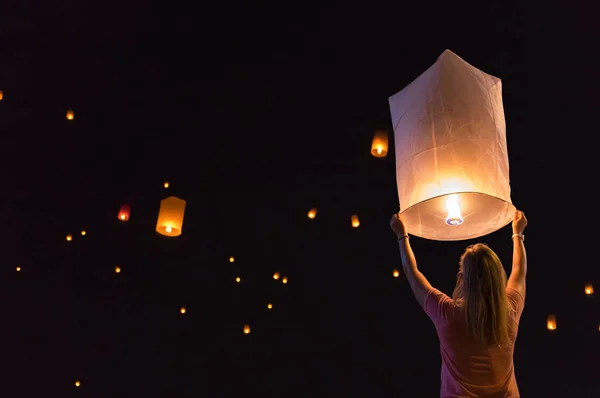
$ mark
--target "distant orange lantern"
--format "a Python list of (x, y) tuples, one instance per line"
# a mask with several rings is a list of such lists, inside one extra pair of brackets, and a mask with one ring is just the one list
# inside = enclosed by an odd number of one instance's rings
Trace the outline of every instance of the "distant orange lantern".
[(246, 334), (250, 334), (251, 331), (250, 326), (251, 325), (244, 325), (243, 329), (243, 333)]
[(21, 271), (21, 267), (19, 266), (17, 266), (16, 269), (17, 272), (20, 272)]
[(165, 181), (163, 185), (165, 189), (166, 188), (169, 188), (169, 184), (170, 185), (168, 181)]
[(118, 219), (121, 221), (128, 221), (130, 217), (130, 215), (131, 209), (129, 205), (125, 204), (122, 204), (119, 210), (118, 217)]
[(3, 92), (4, 91), (0, 90), (0, 100), (3, 100)]
[(80, 381), (76, 381), (75, 384), (76, 387), (80, 387), (81, 384)]
[(180, 309), (180, 313), (183, 314), (187, 313), (186, 312), (186, 308), (185, 307), (181, 307)]
[(357, 215), (353, 215), (351, 218), (351, 221), (352, 227), (356, 228), (360, 226), (360, 222)]
[(553, 314), (547, 316), (547, 329), (550, 330), (555, 330), (557, 329), (557, 325), (556, 316)]
[(280, 278), (280, 274), (279, 272), (275, 272), (273, 275), (273, 279), (276, 280), (278, 280)]
[(282, 283), (285, 284), (289, 283), (288, 282), (288, 278), (287, 277), (283, 277), (282, 279)]
[(235, 260), (235, 259), (232, 255), (229, 259), (229, 262), (233, 263)]
[(121, 272), (121, 268), (118, 266), (116, 266), (115, 269), (115, 273), (119, 273)]
[(592, 295), (594, 292), (593, 285), (591, 283), (587, 283), (585, 287), (585, 294), (588, 295)]
[(395, 269), (393, 271), (393, 276), (397, 278), (397, 276), (398, 278), (400, 274), (399, 270)]
[(381, 130), (377, 130), (374, 134), (373, 141), (372, 139), (371, 153), (374, 157), (381, 158), (386, 157), (388, 152), (388, 143), (389, 145), (388, 135), (387, 131)]
[(66, 236), (66, 240), (68, 241), (72, 241), (73, 237), (71, 234), (67, 234)]
[(272, 309), (273, 307), (274, 306), (270, 303), (268, 303), (267, 306), (268, 309)]
[(316, 208), (312, 208), (308, 213), (308, 217), (309, 219), (313, 219), (315, 218), (317, 214), (317, 210)]
[(160, 204), (160, 208), (156, 227), (156, 231), (160, 234), (165, 236), (174, 237), (181, 235), (185, 212), (186, 204), (185, 200), (172, 196), (170, 196), (162, 200)]
[(240, 277), (236, 277), (235, 280), (238, 284), (239, 283), (241, 282), (241, 278)]
[(86, 230), (81, 230), (81, 235), (84, 236), (87, 234)]
[(70, 109), (68, 111), (67, 109), (66, 115), (66, 119), (69, 120), (74, 120), (74, 111)]

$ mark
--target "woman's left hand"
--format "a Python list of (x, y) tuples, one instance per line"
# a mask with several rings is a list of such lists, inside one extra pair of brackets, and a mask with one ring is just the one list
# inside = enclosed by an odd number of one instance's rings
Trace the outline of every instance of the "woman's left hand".
[(406, 227), (399, 214), (393, 214), (391, 218), (390, 225), (391, 228), (398, 237), (404, 236), (408, 235)]

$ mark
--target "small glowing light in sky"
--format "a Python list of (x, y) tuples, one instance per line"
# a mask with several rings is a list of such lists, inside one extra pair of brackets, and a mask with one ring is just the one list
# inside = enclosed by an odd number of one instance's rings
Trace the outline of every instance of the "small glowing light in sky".
[(276, 280), (278, 280), (280, 276), (279, 272), (275, 272), (273, 275), (273, 279)]
[(68, 241), (72, 241), (73, 238), (71, 234), (67, 234), (66, 236), (66, 240)]
[(116, 266), (115, 269), (115, 273), (119, 273), (121, 272), (121, 268), (118, 266)]
[(84, 230), (82, 230), (81, 233), (82, 236), (85, 236), (87, 232)]
[(397, 278), (397, 276), (398, 278), (400, 274), (399, 270), (395, 269), (394, 271), (393, 269), (393, 276)]
[(164, 183), (164, 188), (169, 188), (169, 183), (170, 182), (166, 181)]
[(21, 267), (19, 266), (17, 266), (16, 269), (17, 272), (20, 272), (21, 271)]
[(285, 284), (287, 284), (288, 280), (288, 279), (287, 277), (283, 277), (282, 279), (282, 283)]
[(71, 109), (67, 110), (66, 115), (66, 119), (69, 120), (74, 120), (74, 114), (73, 110), (69, 110)]
[(235, 280), (235, 281), (239, 283), (240, 281), (241, 283), (241, 278), (240, 277), (236, 277)]
[(268, 305), (267, 303), (267, 308), (270, 309), (272, 309), (273, 306), (270, 302)]
[(75, 385), (76, 387), (80, 387), (81, 384), (80, 381), (75, 381)]
[(181, 307), (180, 312), (181, 314), (185, 314), (186, 313), (186, 309), (185, 307)]
[(232, 256), (230, 257), (229, 258), (229, 262), (233, 263), (235, 260), (236, 259)]
[(250, 325), (244, 325), (243, 332), (245, 334), (250, 334)]

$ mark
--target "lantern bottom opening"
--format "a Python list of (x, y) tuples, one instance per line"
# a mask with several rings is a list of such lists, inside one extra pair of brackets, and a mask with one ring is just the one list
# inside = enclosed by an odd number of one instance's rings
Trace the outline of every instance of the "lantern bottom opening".
[(181, 235), (181, 230), (173, 227), (170, 228), (170, 232), (167, 227), (168, 226), (157, 226), (156, 231), (158, 233), (164, 236), (171, 237), (176, 237), (180, 235)]
[[(420, 202), (408, 208), (401, 210), (401, 214), (409, 233), (426, 239), (442, 241), (455, 241), (478, 238), (496, 231), (509, 224), (513, 219), (516, 209), (512, 203), (487, 194), (476, 192), (453, 192)], [(448, 210), (446, 206), (448, 199), (452, 195), (457, 195), (462, 223), (448, 223)]]

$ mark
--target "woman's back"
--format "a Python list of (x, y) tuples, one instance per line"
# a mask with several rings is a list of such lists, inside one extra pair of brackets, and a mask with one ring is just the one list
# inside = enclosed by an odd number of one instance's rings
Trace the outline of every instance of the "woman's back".
[(425, 298), (424, 309), (435, 325), (440, 342), (440, 348), (442, 360), (441, 383), (441, 398), (483, 397), (520, 397), (515, 378), (513, 360), (514, 344), (517, 336), (519, 320), (524, 307), (524, 298), (517, 290), (507, 287), (506, 292), (508, 304), (510, 309), (508, 319), (508, 335), (510, 344), (499, 347), (493, 344), (487, 345), (476, 342), (467, 326), (464, 307), (459, 304), (437, 289), (433, 289)]

